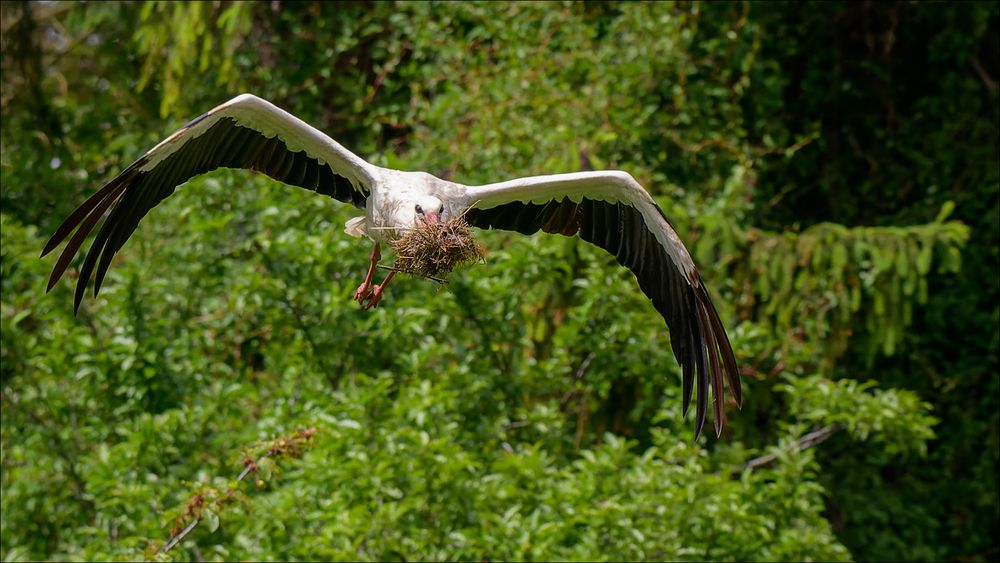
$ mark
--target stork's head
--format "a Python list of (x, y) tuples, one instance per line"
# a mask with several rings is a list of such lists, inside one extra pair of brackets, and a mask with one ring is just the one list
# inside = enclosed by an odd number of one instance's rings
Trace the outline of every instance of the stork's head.
[(428, 224), (435, 224), (444, 221), (445, 208), (444, 203), (437, 197), (428, 195), (419, 198), (414, 202), (415, 224), (418, 220)]

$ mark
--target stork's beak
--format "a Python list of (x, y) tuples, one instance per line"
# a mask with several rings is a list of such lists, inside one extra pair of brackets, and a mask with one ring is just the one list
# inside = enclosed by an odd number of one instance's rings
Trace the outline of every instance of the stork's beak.
[(424, 216), (424, 222), (429, 225), (434, 225), (440, 223), (440, 219), (438, 213), (434, 212), (427, 212)]

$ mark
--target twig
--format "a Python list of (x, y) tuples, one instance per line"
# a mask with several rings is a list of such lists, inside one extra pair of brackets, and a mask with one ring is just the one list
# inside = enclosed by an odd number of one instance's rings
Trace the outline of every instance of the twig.
[[(230, 498), (235, 492), (239, 484), (251, 473), (256, 471), (263, 460), (270, 456), (281, 456), (285, 454), (296, 456), (301, 443), (307, 440), (316, 433), (315, 428), (309, 428), (299, 432), (290, 438), (280, 438), (274, 441), (271, 446), (255, 461), (248, 457), (244, 462), (245, 466), (235, 481), (222, 496), (223, 500)], [(170, 539), (159, 552), (165, 553), (172, 549), (194, 530), (202, 520), (202, 513), (199, 512), (188, 525)], [(191, 512), (194, 500), (188, 505)], [(197, 497), (202, 496), (199, 492)]]
[(406, 53), (412, 49), (412, 46), (404, 43), (399, 53), (384, 65), (382, 69), (375, 79), (371, 90), (365, 97), (363, 101), (365, 105), (369, 104), (379, 90), (384, 80), (401, 62)]
[(990, 93), (995, 93), (998, 89), (998, 82), (990, 77), (988, 72), (984, 69), (979, 60), (978, 56), (973, 56), (971, 63), (976, 73), (983, 83), (986, 86)]
[(186, 527), (179, 533), (170, 540), (168, 542), (161, 551), (163, 554), (174, 547), (188, 535), (201, 521), (201, 516), (198, 516)]
[[(183, 530), (169, 540), (162, 549), (161, 552), (165, 553), (174, 547), (181, 541), (199, 524), (202, 519), (202, 515), (198, 514), (194, 518)], [(271, 450), (268, 450), (258, 458), (255, 462), (247, 463), (233, 485), (227, 491), (223, 498), (229, 498), (235, 491), (235, 487), (250, 473), (255, 470), (264, 459), (270, 455)]]
[[(819, 444), (826, 440), (840, 429), (837, 424), (831, 424), (817, 430), (804, 435), (796, 441), (797, 449), (802, 450)], [(746, 463), (745, 468), (752, 470), (775, 460), (777, 455), (773, 453), (752, 459)]]
[(581, 362), (578, 367), (575, 371), (573, 377), (576, 382), (582, 379), (585, 374), (587, 369), (592, 361), (596, 355), (593, 351), (590, 351)]
[(202, 563), (206, 562), (197, 544), (196, 543), (192, 545), (192, 550), (194, 554), (196, 562)]
[(386, 266), (381, 264), (377, 264), (377, 268), (394, 272), (420, 276), (436, 282), (443, 285), (447, 285), (448, 283), (447, 279), (440, 278), (425, 274), (417, 274), (390, 266)]
[(568, 401), (580, 391), (575, 385), (575, 383), (581, 380), (585, 374), (590, 364), (597, 355), (591, 350), (584, 358), (576, 368), (572, 377), (573, 385), (563, 396), (560, 402), (562, 406), (565, 406)]
[(531, 421), (525, 420), (516, 420), (503, 425), (503, 429), (505, 431), (518, 428), (525, 427), (531, 424)]

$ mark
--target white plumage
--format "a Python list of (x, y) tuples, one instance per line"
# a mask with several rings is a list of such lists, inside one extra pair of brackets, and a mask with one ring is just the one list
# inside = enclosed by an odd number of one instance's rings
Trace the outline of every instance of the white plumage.
[(480, 186), (466, 186), (422, 172), (399, 171), (372, 165), (303, 121), (255, 95), (243, 94), (196, 118), (147, 152), (72, 213), (54, 234), (43, 251), (44, 256), (77, 229), (54, 266), (48, 289), (57, 282), (99, 219), (107, 215), (81, 267), (74, 306), (77, 310), (92, 274), (96, 296), (112, 258), (148, 211), (191, 177), (222, 167), (253, 169), (290, 185), (309, 189), (363, 209), (365, 215), (349, 220), (344, 229), (351, 236), (366, 236), (374, 242), (369, 272), (354, 297), (366, 307), (377, 305), (392, 273), (379, 285), (371, 285), (381, 246), (422, 222), (444, 221), (462, 215), (474, 227), (514, 230), (528, 235), (538, 231), (579, 237), (610, 252), (635, 274), (640, 287), (669, 325), (673, 350), (682, 366), (684, 413), (688, 408), (694, 386), (698, 388), (696, 434), (700, 433), (706, 418), (708, 393), (712, 390), (716, 434), (722, 430), (725, 380), (739, 406), (741, 397), (737, 366), (726, 333), (690, 256), (659, 207), (630, 174), (620, 171), (593, 171), (522, 178)]

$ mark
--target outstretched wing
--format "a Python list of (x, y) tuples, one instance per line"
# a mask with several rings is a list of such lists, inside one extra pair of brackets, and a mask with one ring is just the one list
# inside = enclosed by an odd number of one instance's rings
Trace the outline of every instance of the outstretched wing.
[(541, 231), (569, 236), (577, 235), (614, 255), (619, 263), (633, 271), (642, 290), (650, 299), (669, 327), (672, 347), (683, 372), (683, 413), (689, 409), (693, 385), (697, 375), (696, 437), (701, 433), (706, 417), (709, 387), (712, 391), (715, 433), (720, 435), (724, 422), (724, 379), (728, 383), (737, 404), (741, 404), (741, 390), (735, 358), (723, 325), (689, 254), (661, 210), (646, 191), (628, 173), (617, 171), (598, 171), (523, 178), (468, 189), (466, 220), (476, 227), (510, 230), (528, 234)]
[(363, 209), (377, 169), (318, 130), (265, 100), (249, 94), (243, 94), (215, 108), (190, 122), (150, 150), (75, 210), (56, 231), (41, 253), (47, 255), (78, 227), (56, 263), (49, 279), (48, 290), (58, 281), (98, 220), (110, 210), (87, 254), (77, 283), (74, 311), (78, 309), (91, 276), (96, 271), (94, 291), (96, 297), (112, 258), (134, 231), (142, 218), (156, 205), (192, 177), (223, 167), (256, 170), (284, 183), (308, 189)]

